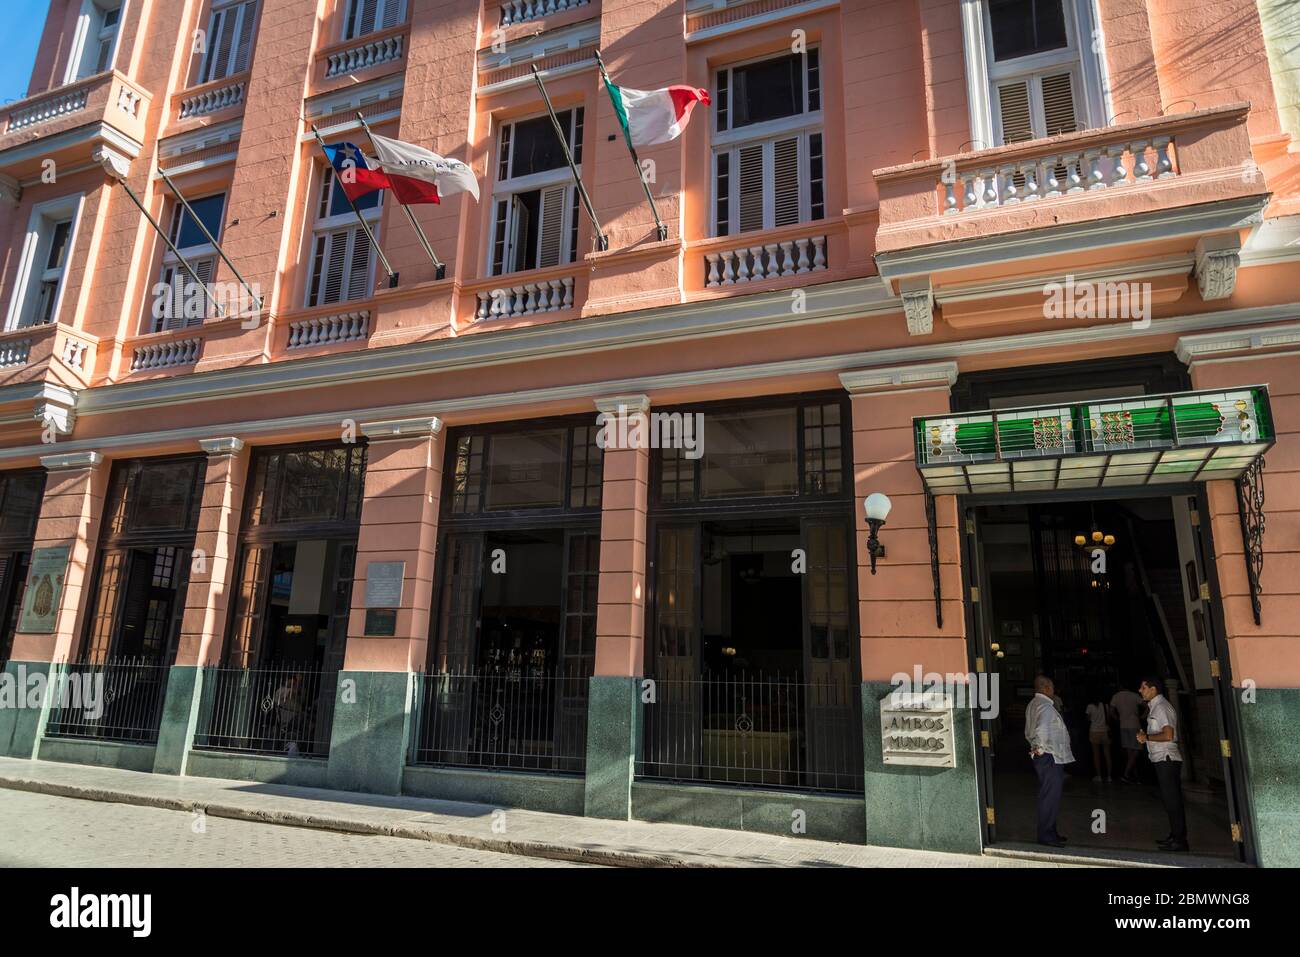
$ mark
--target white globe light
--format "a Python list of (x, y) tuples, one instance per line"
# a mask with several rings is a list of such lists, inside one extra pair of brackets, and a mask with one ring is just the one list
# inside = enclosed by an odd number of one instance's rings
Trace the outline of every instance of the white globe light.
[(886, 520), (891, 509), (892, 504), (889, 498), (881, 493), (872, 493), (865, 499), (865, 511), (867, 520), (878, 520), (882, 522)]

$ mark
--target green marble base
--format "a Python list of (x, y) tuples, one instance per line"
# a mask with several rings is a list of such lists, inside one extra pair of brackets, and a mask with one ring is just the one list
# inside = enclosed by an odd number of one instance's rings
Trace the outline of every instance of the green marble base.
[(155, 745), (114, 742), (86, 739), (45, 737), (40, 742), (37, 755), (40, 760), (80, 764), (147, 772), (153, 769), (155, 758)]
[(328, 786), (336, 789), (394, 795), (400, 795), (411, 723), (410, 706), (414, 676), (410, 673), (343, 671), (338, 674), (328, 766)]
[(324, 759), (199, 750), (192, 750), (187, 761), (187, 774), (191, 776), (250, 781), (300, 787), (327, 788), (327, 763)]
[(584, 808), (584, 781), (580, 775), (550, 775), (521, 772), (416, 766), (406, 768), (403, 775), (402, 795), (474, 803), (552, 813), (582, 815)]
[(773, 791), (746, 788), (636, 780), (632, 786), (632, 817), (637, 820), (704, 826), (857, 844), (866, 843), (861, 797)]
[(606, 819), (628, 820), (631, 816), (631, 791), (637, 742), (639, 737), (641, 679), (631, 677), (593, 676), (590, 680), (590, 693), (588, 709), (584, 811), (585, 816)]
[[(35, 758), (48, 719), (50, 695), (45, 693), (53, 668), (50, 662), (11, 661), (6, 662), (1, 680), (6, 684), (0, 692), (6, 696), (0, 700), (0, 755), (28, 759)], [(42, 693), (33, 708), (29, 689), (38, 675)]]
[(954, 733), (956, 768), (935, 768), (905, 765), (884, 765), (882, 755), (879, 702), (893, 689), (888, 682), (862, 682), (866, 843), (878, 845), (974, 854), (982, 853), (982, 814), (979, 798), (972, 714), (969, 709), (954, 709)]
[(1296, 743), (1296, 732), (1300, 725), (1300, 689), (1256, 689), (1254, 703), (1242, 702), (1242, 690), (1234, 688), (1243, 738), (1241, 750), (1244, 755), (1251, 831), (1259, 864), (1268, 867), (1300, 867), (1300, 747)]
[(153, 772), (177, 775), (185, 774), (199, 716), (204, 678), (208, 670), (194, 666), (173, 666), (169, 671), (153, 767)]

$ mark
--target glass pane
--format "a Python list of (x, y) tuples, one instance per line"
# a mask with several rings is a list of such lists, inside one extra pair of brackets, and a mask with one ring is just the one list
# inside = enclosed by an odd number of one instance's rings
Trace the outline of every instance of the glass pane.
[(1050, 50), (1064, 48), (1067, 44), (1063, 6), (1062, 0), (988, 0), (995, 61), (1007, 60)]
[(732, 119), (732, 129), (752, 124), (794, 115), (804, 112), (803, 79), (803, 58), (799, 53), (734, 68), (731, 72), (734, 91), (734, 115)]
[(753, 410), (705, 416), (705, 438), (701, 472), (701, 497), (706, 499), (731, 497), (786, 496), (797, 494), (796, 409)]
[[(665, 528), (660, 531), (655, 565), (656, 639), (655, 653), (661, 676), (670, 677), (675, 673), (666, 672), (667, 658), (693, 658), (695, 646), (694, 636), (697, 620), (694, 601), (695, 595), (696, 560), (694, 528)], [(678, 677), (697, 678), (691, 664)]]
[(45, 476), (39, 472), (9, 476), (0, 481), (0, 536), (16, 536), (29, 539), (34, 532), (39, 514), (40, 501), (45, 483)]
[(198, 221), (182, 206), (178, 206), (178, 226), (172, 239), (180, 249), (209, 243), (198, 223), (202, 224), (215, 239), (220, 239), (225, 197), (224, 193), (189, 201)]
[[(562, 167), (567, 165), (549, 115), (536, 118), (517, 122), (513, 126), (513, 151), (511, 156), (509, 176), (513, 178)], [(570, 131), (570, 110), (556, 113), (562, 130)]]
[(487, 499), (486, 508), (492, 510), (559, 506), (563, 504), (566, 430), (552, 430), (493, 436), (490, 443)]
[(124, 493), (127, 498), (126, 531), (130, 532), (184, 529), (190, 525), (191, 513), (191, 497), (194, 492), (198, 459), (171, 462), (139, 463), (132, 480), (125, 484)]

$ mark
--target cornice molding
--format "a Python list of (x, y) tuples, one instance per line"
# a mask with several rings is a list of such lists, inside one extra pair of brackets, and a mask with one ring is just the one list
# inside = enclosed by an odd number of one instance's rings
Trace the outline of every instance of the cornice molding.
[(635, 413), (645, 413), (651, 408), (651, 400), (646, 394), (630, 394), (615, 396), (599, 397), (594, 399), (594, 405), (599, 412), (616, 416), (622, 409)]
[(98, 466), (104, 460), (101, 452), (89, 450), (44, 456), (40, 458), (41, 465), (49, 471), (62, 471), (91, 468)]
[(957, 362), (950, 361), (937, 363), (867, 369), (840, 373), (839, 378), (843, 386), (851, 395), (868, 394), (888, 387), (893, 391), (904, 391), (909, 388), (932, 389), (939, 385), (949, 389), (955, 382), (959, 371)]
[(1189, 365), (1206, 357), (1242, 351), (1257, 352), (1300, 344), (1300, 321), (1270, 326), (1224, 331), (1179, 337), (1175, 349), (1176, 354), (1181, 361)]
[(363, 422), (358, 425), (358, 430), (372, 442), (388, 440), (431, 437), (440, 433), (444, 426), (443, 420), (436, 416)]
[(224, 437), (199, 440), (199, 444), (203, 451), (210, 456), (216, 456), (234, 454), (242, 450), (245, 444), (243, 440), (237, 437)]

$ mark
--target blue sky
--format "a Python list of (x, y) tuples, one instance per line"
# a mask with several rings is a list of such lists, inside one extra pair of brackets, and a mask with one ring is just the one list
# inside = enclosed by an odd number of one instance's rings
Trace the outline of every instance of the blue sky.
[(0, 103), (22, 98), (26, 93), (48, 7), (48, 0), (0, 0), (0, 35), (3, 39), (4, 56), (0, 56)]

